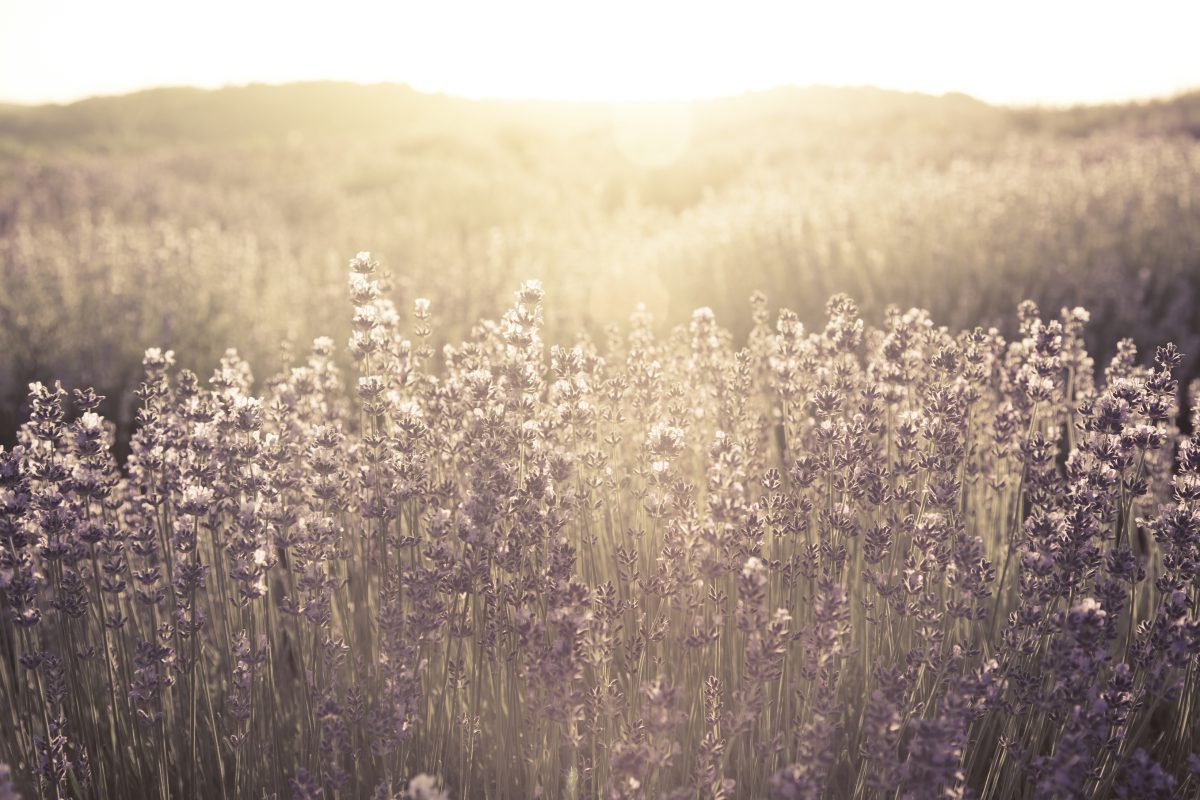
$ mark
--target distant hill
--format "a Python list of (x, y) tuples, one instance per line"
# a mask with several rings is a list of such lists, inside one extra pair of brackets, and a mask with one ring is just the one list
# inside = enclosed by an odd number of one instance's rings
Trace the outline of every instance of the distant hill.
[[(280, 85), (252, 85), (219, 89), (159, 88), (124, 95), (92, 98), (65, 105), (24, 106), (0, 103), (0, 158), (79, 151), (85, 153), (136, 153), (176, 146), (267, 145), (292, 142), (380, 141), (407, 146), (447, 146), (447, 141), (488, 143), (532, 153), (548, 142), (577, 141), (610, 134), (613, 104), (574, 102), (478, 100), (420, 92), (404, 85), (309, 82)], [(781, 138), (820, 143), (822, 150), (839, 146), (851, 132), (854, 145), (899, 134), (977, 140), (985, 147), (1014, 133), (1077, 137), (1117, 130), (1146, 135), (1183, 135), (1200, 139), (1200, 92), (1149, 102), (1057, 109), (996, 107), (960, 93), (936, 96), (863, 87), (785, 87), (690, 104), (693, 144), (708, 141), (729, 146), (779, 148)]]
[[(391, 137), (473, 129), (485, 133), (518, 125), (557, 135), (572, 135), (609, 121), (611, 104), (538, 101), (476, 100), (420, 92), (400, 84), (359, 84), (336, 82), (306, 82), (281, 85), (251, 85), (210, 90), (177, 87), (152, 89), (124, 95), (92, 98), (65, 105), (26, 106), (0, 103), (0, 136), (40, 142), (49, 145), (103, 141), (111, 145), (137, 146), (159, 142), (197, 142), (284, 137), (297, 134), (322, 137)], [(1064, 133), (1084, 134), (1119, 125), (1200, 135), (1200, 92), (1150, 102), (1055, 109), (994, 107), (963, 94), (936, 96), (863, 87), (787, 87), (691, 104), (698, 121), (736, 120), (744, 122), (788, 120), (827, 124), (951, 119), (957, 124), (968, 118)]]
[[(535, 129), (556, 136), (570, 136), (610, 122), (611, 104), (521, 101), (475, 100), (419, 92), (403, 85), (312, 82), (281, 85), (253, 85), (210, 90), (187, 88), (160, 88), (118, 96), (92, 98), (67, 105), (20, 106), (0, 104), (0, 136), (47, 145), (103, 143), (110, 146), (134, 148), (154, 143), (209, 142), (286, 137), (290, 135), (364, 138), (427, 135), (445, 131), (487, 133), (515, 127)], [(870, 88), (789, 87), (691, 104), (699, 124), (733, 120), (746, 123), (786, 120), (828, 124), (949, 116), (1003, 117), (1008, 113), (963, 95), (931, 96)]]
[(388, 138), (474, 130), (486, 133), (518, 124), (567, 134), (603, 121), (608, 113), (606, 106), (583, 104), (476, 100), (419, 92), (400, 84), (367, 85), (332, 82), (312, 82), (281, 85), (252, 85), (211, 90), (188, 88), (158, 88), (125, 95), (92, 98), (66, 105), (0, 106), (0, 136), (40, 140), (49, 144), (89, 140), (136, 146), (164, 142), (221, 142), (300, 135), (313, 137)]

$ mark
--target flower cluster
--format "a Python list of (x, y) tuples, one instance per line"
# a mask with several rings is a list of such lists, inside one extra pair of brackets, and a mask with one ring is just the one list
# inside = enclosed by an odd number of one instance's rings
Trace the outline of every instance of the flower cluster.
[(0, 451), (0, 692), (0, 797), (133, 796), (450, 798), (1184, 797), (1199, 791), (1200, 438), (1177, 430), (1176, 349), (1161, 347), (1148, 367), (1125, 342), (1099, 382), (1081, 339), (1088, 314), (1073, 308), (1050, 320), (1023, 303), (1015, 341), (994, 330), (948, 331), (920, 310), (890, 310), (876, 329), (843, 294), (829, 301), (827, 323), (807, 329), (786, 309), (772, 322), (763, 296), (753, 298), (755, 327), (741, 350), (708, 308), (663, 338), (642, 309), (626, 331), (544, 347), (544, 289), (526, 282), (501, 320), (479, 322), (463, 341), (434, 350), (431, 303), (417, 299), (410, 322), (400, 317), (375, 259), (362, 252), (350, 262), (353, 376), (340, 371), (328, 338), (260, 384), (236, 352), (227, 352), (208, 382), (175, 366), (171, 351), (146, 350), (132, 455), (119, 469), (95, 393), (34, 384), (17, 447)]

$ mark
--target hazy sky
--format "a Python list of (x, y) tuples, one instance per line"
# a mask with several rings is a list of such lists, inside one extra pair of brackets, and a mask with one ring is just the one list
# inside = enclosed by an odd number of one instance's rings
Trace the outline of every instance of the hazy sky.
[(0, 100), (27, 102), (61, 101), (163, 85), (217, 85), (314, 79), (405, 82), (419, 89), (475, 96), (621, 100), (696, 98), (789, 84), (868, 84), (926, 92), (963, 91), (993, 102), (1065, 103), (1155, 96), (1200, 86), (1200, 0), (939, 0), (743, 2), (592, 0), (421, 0), (310, 2), (303, 0), (204, 0), (0, 0)]

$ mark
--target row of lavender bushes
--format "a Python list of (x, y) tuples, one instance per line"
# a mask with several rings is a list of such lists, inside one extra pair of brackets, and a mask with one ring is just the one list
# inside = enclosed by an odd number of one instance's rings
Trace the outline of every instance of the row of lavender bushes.
[[(30, 381), (92, 387), (107, 397), (98, 411), (118, 425), (117, 461), (123, 461), (133, 429), (143, 350), (154, 343), (174, 348), (179, 363), (206, 376), (229, 346), (261, 371), (275, 368), (281, 340), (302, 352), (315, 336), (348, 337), (343, 254), (369, 240), (399, 268), (387, 295), (406, 311), (418, 295), (438, 309), (437, 342), (458, 341), (479, 318), (500, 318), (521, 279), (540, 278), (553, 301), (545, 310), (545, 341), (569, 344), (583, 327), (600, 340), (605, 325), (623, 322), (632, 309), (629, 285), (653, 313), (660, 335), (704, 305), (742, 342), (753, 324), (744, 296), (755, 287), (811, 325), (820, 322), (827, 297), (848, 292), (870, 320), (880, 320), (887, 305), (920, 306), (952, 329), (997, 326), (1008, 339), (1017, 336), (1011, 311), (1026, 297), (1048, 311), (1081, 304), (1093, 314), (1084, 338), (1102, 365), (1123, 336), (1144, 344), (1174, 341), (1188, 357), (1179, 376), (1200, 377), (1200, 139), (1112, 132), (1079, 138), (1016, 133), (1004, 137), (966, 129), (927, 132), (920, 121), (945, 126), (941, 113), (928, 109), (897, 130), (896, 119), (831, 132), (817, 125), (733, 119), (692, 147), (681, 163), (641, 175), (646, 187), (624, 186), (638, 176), (603, 149), (612, 132), (558, 144), (534, 141), (530, 164), (437, 153), (456, 139), (429, 138), (427, 152), (357, 139), (300, 146), (215, 144), (70, 155), (70, 148), (54, 147), (41, 159), (7, 161), (0, 141), (0, 443), (12, 446)], [(655, 202), (655, 185), (689, 187), (678, 204)], [(346, 185), (357, 171), (381, 182), (371, 191), (353, 192)], [(341, 347), (335, 361), (348, 374), (353, 366)]]
[(231, 351), (207, 382), (174, 367), (171, 352), (148, 350), (132, 453), (124, 471), (111, 458), (112, 426), (95, 413), (95, 393), (33, 384), (19, 445), (0, 456), (0, 798), (117, 797), (261, 798), (727, 798), (1193, 797), (1199, 789), (1196, 583), (1200, 560), (1200, 440), (1176, 429), (1178, 352), (1168, 344), (1144, 367), (1128, 341), (1102, 369), (1084, 351), (1082, 308), (1046, 320), (1029, 302), (1019, 308), (1020, 337), (1008, 342), (993, 330), (947, 331), (921, 311), (888, 311), (879, 328), (866, 326), (849, 297), (830, 299), (825, 329), (807, 332), (786, 309), (772, 322), (764, 296), (752, 297), (753, 331), (740, 350), (705, 308), (664, 339), (643, 312), (602, 340), (545, 349), (541, 286), (528, 282), (500, 322), (480, 322), (461, 343), (433, 352), (430, 303), (418, 299), (409, 322), (381, 295), (376, 262), (363, 253), (350, 262), (355, 376), (340, 375), (329, 339), (255, 389), (249, 366)]

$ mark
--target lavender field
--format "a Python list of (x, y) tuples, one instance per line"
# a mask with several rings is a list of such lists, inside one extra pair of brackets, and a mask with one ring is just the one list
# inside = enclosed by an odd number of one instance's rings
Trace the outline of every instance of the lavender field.
[(1195, 410), (1179, 408), (1178, 349), (1120, 340), (1105, 363), (1087, 354), (1088, 311), (1020, 303), (1008, 338), (993, 328), (946, 328), (924, 310), (894, 307), (866, 320), (851, 297), (838, 293), (810, 327), (760, 293), (746, 298), (749, 334), (735, 339), (709, 307), (664, 334), (644, 307), (621, 324), (549, 345), (542, 336), (557, 299), (535, 280), (514, 286), (508, 310), (436, 348), (445, 311), (422, 297), (401, 308), (388, 297), (391, 278), (367, 252), (350, 260), (342, 307), (351, 335), (318, 339), (263, 379), (232, 349), (205, 378), (177, 365), (173, 351), (146, 349), (127, 464), (113, 460), (114, 425), (96, 413), (98, 394), (35, 381), (15, 446), (0, 451), (0, 716), (0, 796), (259, 798), (1188, 798), (1200, 791), (1197, 580), (1200, 563), (1200, 441)]
[(0, 800), (1197, 800), (1200, 796), (1200, 337), (1200, 7), (1194, 0), (836, 3), (508, 0), (163, 3), (150, 0), (0, 2)]

